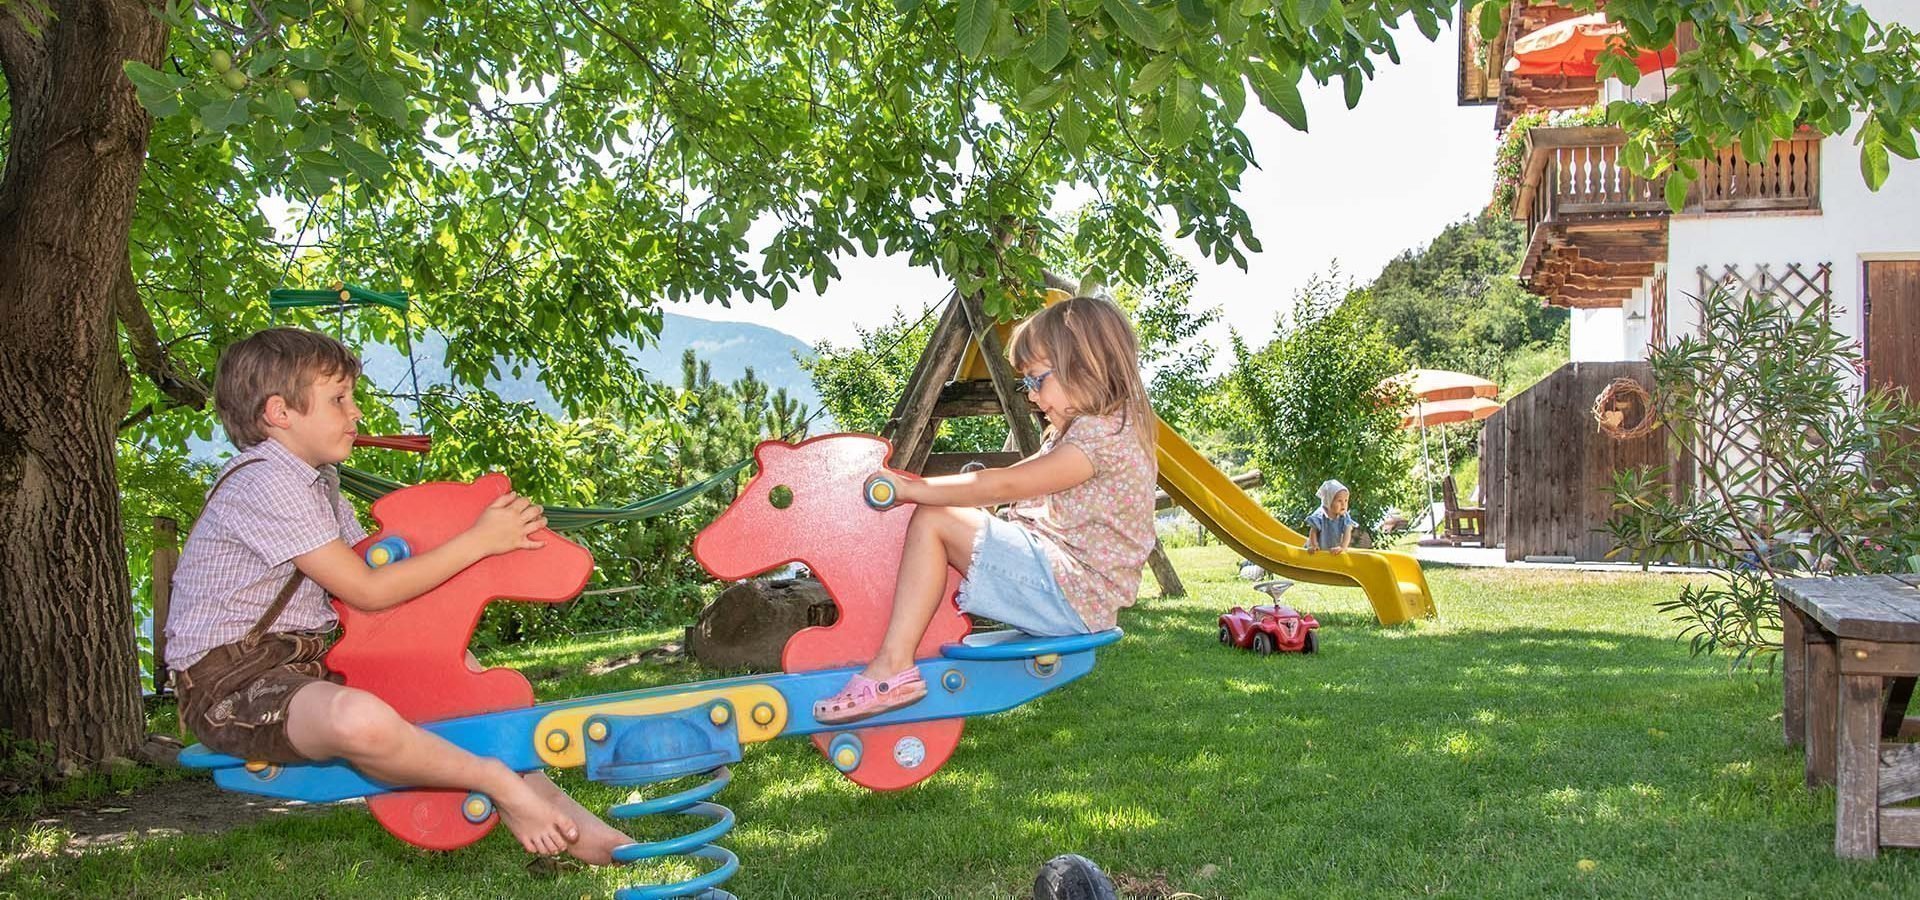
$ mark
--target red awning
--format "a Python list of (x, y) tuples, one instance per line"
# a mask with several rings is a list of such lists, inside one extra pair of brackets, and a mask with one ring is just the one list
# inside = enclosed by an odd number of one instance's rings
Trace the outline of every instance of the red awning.
[[(1595, 13), (1555, 23), (1515, 39), (1505, 70), (1516, 75), (1557, 75), (1592, 77), (1598, 74), (1598, 57), (1611, 47), (1626, 49), (1626, 27), (1622, 24), (1608, 21), (1604, 13)], [(1676, 50), (1671, 45), (1659, 50), (1639, 50), (1634, 62), (1641, 72), (1646, 73), (1673, 66), (1677, 58)]]

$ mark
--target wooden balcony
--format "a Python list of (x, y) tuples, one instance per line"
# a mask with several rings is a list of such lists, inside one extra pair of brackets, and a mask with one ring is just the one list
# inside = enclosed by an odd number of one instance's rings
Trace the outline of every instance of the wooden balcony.
[(1592, 76), (1545, 75), (1515, 75), (1504, 70), (1513, 40), (1554, 23), (1585, 14), (1555, 0), (1511, 0), (1501, 10), (1502, 26), (1492, 40), (1482, 40), (1472, 14), (1473, 0), (1460, 0), (1456, 22), (1458, 56), (1457, 95), (1459, 105), (1495, 104), (1495, 128), (1502, 131), (1518, 116), (1537, 110), (1576, 109), (1593, 105), (1600, 98), (1600, 82)]
[[(1514, 207), (1514, 218), (1528, 223), (1529, 242), (1520, 273), (1522, 282), (1551, 305), (1579, 308), (1618, 307), (1666, 260), (1668, 207), (1663, 182), (1635, 176), (1619, 162), (1625, 134), (1612, 127), (1539, 128), (1529, 130), (1527, 159)], [(1710, 213), (1819, 211), (1819, 135), (1806, 132), (1790, 140), (1775, 142), (1767, 158), (1748, 164), (1732, 147), (1701, 163), (1701, 175), (1689, 188), (1684, 213)]]

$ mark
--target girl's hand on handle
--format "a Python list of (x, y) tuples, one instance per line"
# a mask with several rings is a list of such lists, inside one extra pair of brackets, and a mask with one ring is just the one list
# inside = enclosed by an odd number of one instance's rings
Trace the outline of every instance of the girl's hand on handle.
[(522, 549), (538, 549), (544, 546), (544, 542), (534, 540), (531, 534), (547, 525), (542, 507), (510, 491), (493, 500), (480, 515), (471, 530), (485, 553), (495, 555)]
[(868, 505), (874, 509), (884, 511), (905, 502), (913, 502), (913, 492), (917, 484), (916, 480), (893, 472), (883, 470), (869, 477), (863, 485), (863, 495)]

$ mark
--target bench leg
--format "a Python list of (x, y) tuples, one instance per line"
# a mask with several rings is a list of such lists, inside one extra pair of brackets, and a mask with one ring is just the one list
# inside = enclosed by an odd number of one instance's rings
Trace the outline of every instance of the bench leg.
[(1879, 849), (1878, 813), (1880, 719), (1882, 712), (1882, 677), (1875, 675), (1846, 675), (1840, 677), (1838, 694), (1839, 720), (1837, 748), (1835, 854), (1843, 858), (1874, 859)]
[(1804, 728), (1807, 750), (1804, 781), (1809, 788), (1833, 783), (1835, 775), (1836, 710), (1839, 688), (1834, 644), (1824, 642), (1806, 643), (1807, 670), (1804, 686)]
[(1805, 625), (1800, 612), (1785, 601), (1780, 601), (1780, 619), (1782, 623), (1783, 721), (1784, 738), (1787, 746), (1804, 746), (1806, 742), (1806, 681), (1808, 664)]
[(1886, 695), (1881, 722), (1881, 738), (1891, 740), (1899, 737), (1915, 687), (1916, 679), (1912, 677), (1895, 677), (1887, 679)]

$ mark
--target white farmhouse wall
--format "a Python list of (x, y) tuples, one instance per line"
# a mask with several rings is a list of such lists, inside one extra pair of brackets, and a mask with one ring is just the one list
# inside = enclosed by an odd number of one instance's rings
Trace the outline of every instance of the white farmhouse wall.
[(1570, 360), (1576, 362), (1594, 362), (1617, 361), (1628, 358), (1621, 356), (1623, 317), (1622, 310), (1618, 308), (1574, 309), (1570, 311)]
[[(1570, 358), (1576, 361), (1644, 360), (1657, 316), (1653, 304), (1665, 302), (1665, 332), (1670, 338), (1699, 331), (1699, 314), (1693, 298), (1700, 293), (1700, 267), (1717, 276), (1730, 264), (1749, 276), (1762, 263), (1781, 276), (1790, 262), (1811, 273), (1818, 264), (1830, 263), (1835, 327), (1858, 341), (1865, 332), (1862, 279), (1864, 262), (1877, 259), (1920, 259), (1920, 162), (1891, 157), (1891, 173), (1879, 192), (1868, 191), (1860, 172), (1856, 128), (1844, 135), (1827, 136), (1821, 144), (1820, 213), (1700, 213), (1676, 216), (1670, 220), (1665, 298), (1649, 296), (1649, 288), (1638, 289), (1618, 309), (1572, 310)], [(1920, 0), (1859, 0), (1875, 21), (1920, 28)], [(1602, 99), (1662, 100), (1666, 88), (1660, 73), (1653, 73), (1631, 89), (1612, 79), (1603, 88)]]
[(1894, 158), (1889, 178), (1878, 193), (1867, 190), (1861, 175), (1852, 134), (1826, 137), (1821, 146), (1821, 214), (1698, 214), (1673, 217), (1669, 225), (1668, 282), (1669, 335), (1696, 333), (1700, 316), (1691, 297), (1700, 294), (1699, 268), (1704, 266), (1716, 277), (1729, 264), (1748, 274), (1761, 263), (1782, 275), (1787, 264), (1798, 263), (1808, 272), (1819, 263), (1832, 263), (1831, 285), (1836, 329), (1857, 340), (1864, 334), (1861, 273), (1865, 260), (1920, 258), (1920, 162)]

